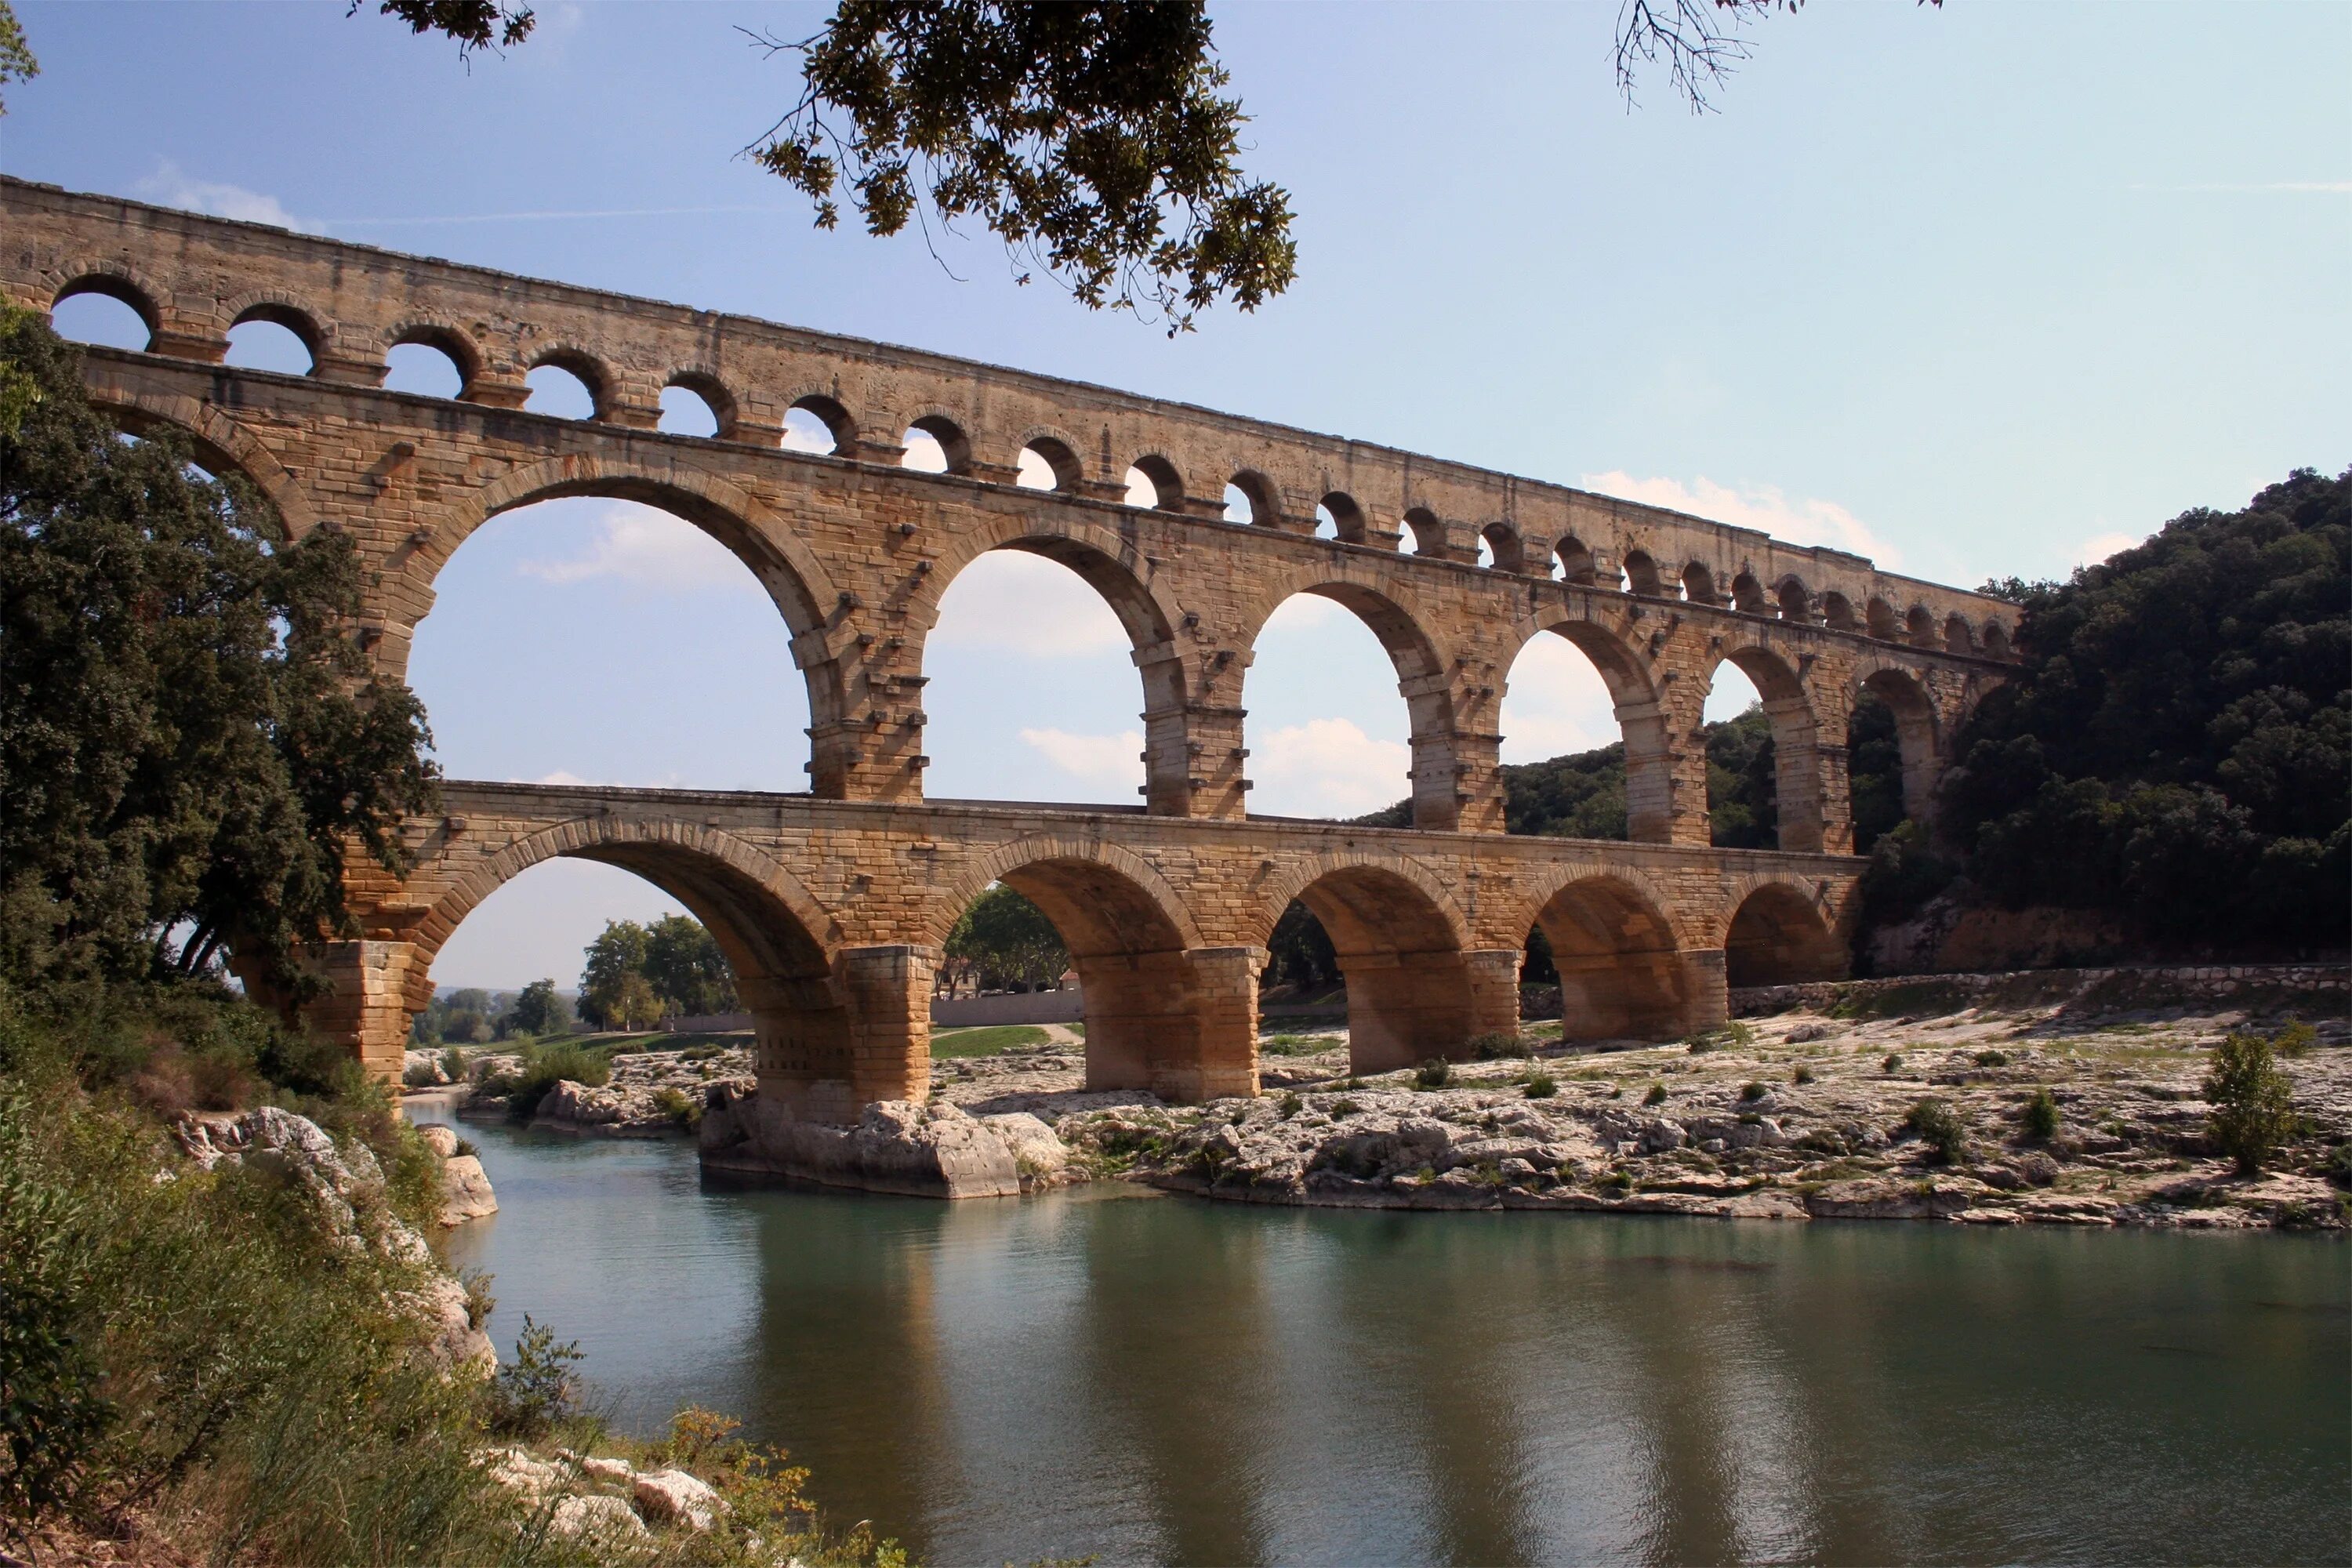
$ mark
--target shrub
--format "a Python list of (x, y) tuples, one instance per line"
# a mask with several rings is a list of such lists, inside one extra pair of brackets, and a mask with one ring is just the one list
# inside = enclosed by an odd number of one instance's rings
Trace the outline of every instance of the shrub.
[(2279, 1057), (2291, 1059), (2301, 1058), (2317, 1041), (2316, 1030), (2310, 1025), (2301, 1020), (2293, 1020), (2284, 1026), (2272, 1042), (2273, 1050)]
[(1303, 1108), (1304, 1103), (1301, 1098), (1294, 1092), (1286, 1092), (1278, 1103), (1278, 1113), (1283, 1120), (1288, 1120), (1297, 1116)]
[(1687, 1053), (1694, 1055), (1709, 1053), (1717, 1048), (1717, 1041), (1708, 1034), (1698, 1034), (1688, 1037), (1686, 1043)]
[(1442, 1058), (1434, 1058), (1424, 1061), (1415, 1069), (1413, 1080), (1418, 1087), (1426, 1089), (1443, 1089), (1451, 1080), (1451, 1064)]
[(656, 1109), (664, 1115), (690, 1126), (698, 1126), (703, 1108), (701, 1100), (669, 1085), (656, 1090), (653, 1099)]
[(1760, 1100), (1766, 1097), (1769, 1092), (1767, 1086), (1759, 1081), (1750, 1081), (1742, 1086), (1739, 1096), (1742, 1102), (1752, 1102)]
[(1998, 1067), (2007, 1065), (2011, 1058), (2001, 1050), (1990, 1048), (1975, 1052), (1973, 1058), (1977, 1065), (1984, 1067)]
[(1668, 1092), (1663, 1083), (1653, 1083), (1643, 1096), (1642, 1103), (1645, 1106), (1653, 1107), (1664, 1104), (1668, 1098)]
[(1882, 1071), (1890, 1074), (1898, 1072), (1904, 1065), (1904, 1058), (1900, 1053), (1889, 1053), (1882, 1061)]
[(403, 1079), (404, 1085), (412, 1088), (424, 1088), (435, 1086), (441, 1081), (431, 1066), (420, 1063), (412, 1065), (404, 1069)]
[(610, 1058), (605, 1052), (566, 1041), (549, 1044), (533, 1043), (524, 1046), (517, 1069), (503, 1077), (509, 1098), (509, 1114), (516, 1120), (528, 1120), (558, 1081), (574, 1081), (592, 1088), (603, 1086), (610, 1080)]
[(573, 1366), (585, 1357), (574, 1342), (557, 1343), (551, 1330), (526, 1314), (512, 1362), (502, 1363), (483, 1394), (485, 1422), (492, 1435), (530, 1441), (542, 1440), (560, 1425), (579, 1415), (580, 1384)]
[(2061, 1109), (2049, 1089), (2044, 1087), (2037, 1089), (2026, 1103), (2022, 1116), (2025, 1132), (2029, 1138), (2038, 1141), (2047, 1141), (2056, 1133), (2061, 1121)]
[(1511, 1059), (1527, 1056), (1528, 1052), (1517, 1035), (1511, 1032), (1496, 1031), (1475, 1036), (1467, 1044), (1476, 1060)]
[(453, 1082), (464, 1083), (467, 1077), (467, 1059), (464, 1052), (457, 1047), (451, 1047), (444, 1050), (441, 1058), (442, 1069)]
[(1361, 1107), (1351, 1100), (1342, 1099), (1332, 1105), (1329, 1111), (1330, 1116), (1336, 1121), (1360, 1113)]
[(1790, 1080), (1796, 1085), (1807, 1085), (1815, 1081), (1815, 1075), (1810, 1066), (1800, 1063), (1792, 1070)]
[(2213, 1107), (2209, 1121), (2210, 1136), (2243, 1175), (2260, 1173), (2295, 1131), (2291, 1082), (2275, 1064), (2270, 1044), (2253, 1034), (2231, 1033), (2213, 1049), (2212, 1068), (2201, 1085), (2205, 1098)]
[(1963, 1127), (1950, 1106), (1944, 1100), (1931, 1097), (1916, 1101), (1906, 1115), (1903, 1126), (1920, 1139), (1942, 1163), (1957, 1163), (1966, 1157), (1966, 1141)]
[(1557, 1081), (1549, 1075), (1539, 1072), (1529, 1077), (1524, 1090), (1526, 1098), (1533, 1100), (1551, 1098), (1558, 1092)]
[(2333, 1184), (2341, 1187), (2352, 1188), (2352, 1143), (2339, 1143), (2331, 1150), (2323, 1166), (2323, 1174)]

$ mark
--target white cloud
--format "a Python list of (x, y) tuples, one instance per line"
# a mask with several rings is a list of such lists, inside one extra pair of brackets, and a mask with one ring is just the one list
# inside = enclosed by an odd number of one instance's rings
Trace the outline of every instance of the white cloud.
[(584, 784), (589, 781), (566, 770), (558, 770), (531, 781), (543, 785), (574, 786)]
[(657, 509), (629, 502), (615, 502), (598, 520), (586, 552), (569, 560), (523, 562), (518, 568), (523, 574), (558, 584), (570, 584), (601, 577), (614, 577), (638, 587), (658, 591), (697, 591), (725, 587), (750, 588), (754, 584), (745, 567), (725, 548), (690, 524)]
[(936, 649), (1001, 649), (1032, 657), (1047, 658), (1123, 652), (1130, 646), (1126, 632), (1106, 601), (1073, 572), (1042, 557), (1017, 551), (999, 549), (970, 563), (956, 577), (942, 598), (940, 620), (929, 642)]
[(1595, 492), (1684, 511), (1726, 524), (1761, 531), (1782, 542), (1802, 545), (1823, 545), (1866, 556), (1881, 566), (1899, 566), (1901, 554), (1840, 503), (1816, 499), (1791, 500), (1776, 486), (1726, 487), (1702, 476), (1689, 485), (1668, 478), (1638, 479), (1619, 469), (1581, 478), (1581, 487)]
[(1529, 641), (1509, 670), (1501, 709), (1501, 760), (1515, 763), (1539, 762), (1606, 745), (1621, 738), (1608, 689), (1588, 658), (1561, 637), (1543, 635)]
[(1402, 742), (1374, 740), (1354, 722), (1342, 719), (1314, 719), (1302, 725), (1284, 727), (1254, 738), (1250, 773), (1255, 784), (1249, 804), (1252, 810), (1275, 815), (1342, 818), (1360, 816), (1393, 804), (1410, 794), (1411, 748)]
[(1144, 769), (1139, 756), (1145, 741), (1140, 731), (1129, 731), (1109, 735), (1074, 734), (1060, 730), (1024, 728), (1018, 731), (1019, 739), (1065, 773), (1090, 784), (1135, 786), (1144, 783)]
[(289, 215), (277, 198), (231, 184), (193, 179), (172, 160), (161, 160), (153, 174), (134, 183), (132, 190), (141, 198), (164, 205), (233, 219), (266, 224), (298, 231), (311, 231), (316, 227)]
[(2076, 545), (2069, 560), (2070, 566), (2079, 566), (2100, 563), (2117, 552), (2138, 545), (2145, 542), (2143, 537), (2121, 531), (2109, 531), (2094, 535)]

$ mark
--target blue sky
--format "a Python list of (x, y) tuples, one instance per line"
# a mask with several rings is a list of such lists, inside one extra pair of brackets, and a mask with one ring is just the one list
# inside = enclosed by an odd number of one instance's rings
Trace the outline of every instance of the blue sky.
[[(813, 32), (819, 7), (546, 4), (530, 44), (462, 68), (451, 48), (329, 0), (268, 5), (17, 5), (45, 75), (11, 91), (0, 146), (6, 173), (1106, 383), (1686, 508), (1952, 582), (2062, 574), (2196, 505), (2232, 506), (2294, 465), (2341, 468), (2352, 450), (2352, 5), (1818, 3), (1752, 28), (1755, 55), (1702, 117), (1651, 79), (1630, 113), (1610, 78), (1611, 5), (1214, 5), (1217, 44), (1254, 118), (1249, 169), (1288, 186), (1298, 216), (1299, 282), (1256, 315), (1213, 311), (1182, 341), (1013, 280), (985, 237), (942, 247), (814, 231), (790, 192), (736, 156), (792, 98), (797, 77), (733, 29)], [(614, 502), (558, 502), (486, 527), (450, 563), (411, 670), (457, 776), (797, 789), (808, 752), (783, 630), (739, 565), (681, 522)], [(1132, 802), (1139, 694), (1108, 612), (1056, 566), (988, 557), (950, 592), (927, 695), (934, 795)], [(1342, 611), (1301, 599), (1268, 627), (1246, 695), (1259, 810), (1349, 816), (1403, 794), (1404, 710), (1377, 643)], [(624, 872), (567, 863), (536, 869), (481, 908), (444, 952), (437, 980), (496, 985), (577, 973), (579, 948), (606, 919), (673, 907)], [(1598, 685), (1572, 650), (1538, 644), (1512, 673), (1505, 754), (1528, 761), (1615, 738)]]

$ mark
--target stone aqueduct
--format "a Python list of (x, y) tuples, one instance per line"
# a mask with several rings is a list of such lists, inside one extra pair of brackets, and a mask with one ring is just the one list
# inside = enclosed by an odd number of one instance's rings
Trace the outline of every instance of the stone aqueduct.
[[(443, 816), (410, 825), (411, 874), (353, 873), (348, 891), (365, 934), (320, 950), (331, 990), (311, 1019), (390, 1073), (442, 943), (481, 898), (543, 858), (573, 855), (627, 867), (676, 895), (719, 936), (758, 1023), (761, 1089), (803, 1116), (841, 1121), (866, 1101), (925, 1094), (931, 972), (958, 911), (993, 879), (1032, 897), (1064, 932), (1084, 983), (1089, 1081), (1190, 1100), (1256, 1090), (1256, 979), (1271, 929), (1293, 897), (1318, 914), (1341, 954), (1359, 1070), (1405, 1065), (1517, 1021), (1517, 970), (1530, 925), (1546, 930), (1561, 969), (1570, 1034), (1675, 1033), (1721, 1020), (1728, 984), (1841, 973), (1857, 876), (1845, 775), (1849, 713), (1867, 690), (1896, 711), (1908, 801), (1924, 814), (1949, 734), (2009, 658), (2013, 612), (1999, 601), (1881, 572), (1861, 557), (1422, 456), (984, 364), (1, 179), (0, 291), (33, 310), (94, 290), (131, 304), (152, 334), (145, 352), (89, 351), (89, 386), (131, 429), (172, 426), (273, 499), (293, 531), (346, 531), (373, 583), (362, 633), (383, 669), (400, 675), (442, 564), (488, 517), (551, 496), (615, 496), (656, 504), (706, 530), (758, 575), (787, 625), (813, 718), (806, 794), (740, 794), (449, 783)], [(1067, 565), (1102, 595), (1128, 631), (1141, 689), (1147, 783), (1132, 808), (925, 800), (924, 639), (957, 573), (992, 549), (1027, 550)], [(1358, 614), (1389, 650), (1412, 719), (1412, 828), (1391, 830), (1249, 816), (1242, 720), (1253, 644), (1266, 617), (1293, 594), (1318, 593)], [(1608, 682), (1627, 746), (1630, 844), (1505, 837), (1496, 734), (1504, 678), (1523, 645), (1546, 634), (1573, 642)], [(1777, 852), (1711, 848), (1700, 712), (1717, 667), (1727, 660), (1754, 679), (1774, 728), (1782, 827)], [(314, 359), (307, 377), (226, 367), (228, 331), (258, 317), (291, 329)], [(442, 349), (464, 375), (455, 401), (384, 391), (387, 353), (407, 342)], [(528, 373), (551, 363), (576, 374), (595, 399), (584, 421), (525, 412)], [(657, 405), (669, 385), (696, 391), (718, 418), (713, 438), (660, 434)], [(791, 409), (814, 412), (835, 437), (830, 456), (779, 445)], [(908, 430), (939, 440), (948, 473), (900, 467)], [(1024, 447), (1052, 469), (1051, 491), (1014, 484)], [(1151, 479), (1156, 505), (1127, 505), (1130, 465)], [(1226, 521), (1226, 485), (1249, 498), (1250, 523)]]

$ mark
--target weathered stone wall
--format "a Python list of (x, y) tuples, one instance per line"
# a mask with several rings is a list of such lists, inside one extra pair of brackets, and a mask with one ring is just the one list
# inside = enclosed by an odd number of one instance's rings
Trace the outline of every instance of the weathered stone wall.
[(2352, 991), (2352, 965), (2335, 963), (2113, 966), (2013, 972), (1895, 976), (1865, 980), (1800, 983), (1732, 990), (1730, 1007), (1738, 1016), (1846, 1006), (1872, 1012), (1897, 1008), (1938, 1011), (1972, 1005), (2014, 1005), (2075, 1002), (2120, 1007), (2181, 1005), (2200, 1003), (2273, 1005), (2296, 1003), (2341, 1011)]

